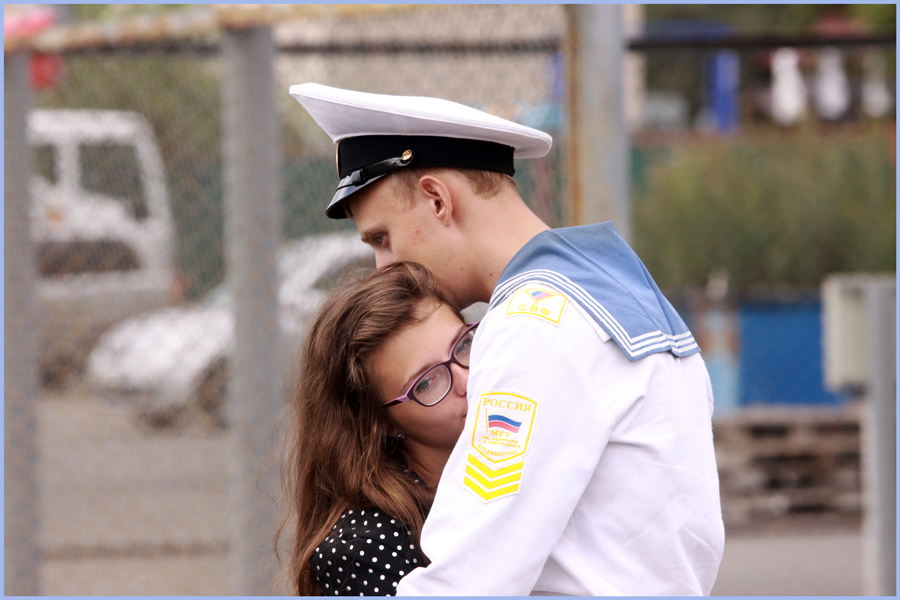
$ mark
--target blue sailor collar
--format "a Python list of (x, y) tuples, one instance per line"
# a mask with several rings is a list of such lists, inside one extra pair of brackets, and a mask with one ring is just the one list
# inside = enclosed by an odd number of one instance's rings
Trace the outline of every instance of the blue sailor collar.
[(535, 236), (513, 257), (502, 273), (492, 295), (490, 309), (495, 308), (526, 282), (541, 281), (555, 287), (576, 302), (606, 330), (632, 362), (653, 353), (669, 351), (680, 358), (699, 352), (699, 348), (684, 322), (661, 292), (640, 259), (624, 240), (613, 223), (609, 221), (599, 224), (547, 230)]

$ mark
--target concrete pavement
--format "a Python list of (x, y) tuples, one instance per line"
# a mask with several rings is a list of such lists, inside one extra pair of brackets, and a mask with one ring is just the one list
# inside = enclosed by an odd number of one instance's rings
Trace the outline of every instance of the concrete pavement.
[(227, 560), (230, 509), (228, 494), (230, 439), (225, 433), (198, 428), (177, 432), (156, 433), (143, 430), (134, 423), (132, 407), (79, 395), (53, 395), (40, 400), (38, 407), (40, 457), (39, 472), (41, 529), (40, 542), (45, 558), (41, 574), (43, 595), (183, 595), (232, 593)]
[[(76, 392), (45, 395), (38, 403), (39, 442), (41, 455), (39, 467), (41, 530), (40, 541), (45, 557), (41, 572), (43, 595), (227, 595), (233, 593), (228, 558), (230, 500), (227, 493), (230, 474), (231, 440), (229, 434), (197, 425), (178, 431), (152, 432), (135, 425), (133, 407)], [(861, 595), (859, 531), (808, 531), (774, 535), (729, 535), (714, 595)]]

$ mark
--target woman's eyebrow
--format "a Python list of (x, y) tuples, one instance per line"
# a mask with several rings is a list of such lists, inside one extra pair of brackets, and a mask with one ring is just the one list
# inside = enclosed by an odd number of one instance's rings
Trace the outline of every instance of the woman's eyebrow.
[(459, 328), (455, 337), (454, 337), (449, 349), (451, 354), (452, 354), (454, 348), (460, 339), (463, 333), (467, 327), (467, 323), (462, 323), (461, 327)]
[[(409, 388), (416, 379), (438, 363), (435, 363), (424, 367), (408, 378), (402, 386), (401, 393), (406, 393), (409, 389)], [(468, 324), (463, 323), (455, 336), (452, 340), (449, 347), (449, 354), (452, 354), (453, 350), (466, 328)]]
[(402, 386), (401, 393), (407, 393), (415, 380), (426, 372), (435, 365), (431, 364), (423, 367), (417, 371), (406, 380)]

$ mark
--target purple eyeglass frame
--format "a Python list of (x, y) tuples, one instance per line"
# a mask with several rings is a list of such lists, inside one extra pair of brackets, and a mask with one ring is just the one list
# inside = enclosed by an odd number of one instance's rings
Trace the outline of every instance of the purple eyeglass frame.
[[(435, 406), (443, 400), (449, 393), (453, 385), (453, 373), (449, 366), (452, 363), (468, 370), (469, 367), (461, 364), (454, 356), (454, 351), (461, 340), (467, 335), (478, 327), (479, 323), (466, 323), (467, 327), (458, 337), (454, 342), (451, 348), (450, 356), (447, 360), (430, 367), (418, 377), (413, 382), (405, 394), (382, 405), (384, 409), (407, 401), (412, 400), (425, 407), (431, 407)], [(448, 390), (441, 399), (431, 405), (426, 405), (419, 401), (414, 395), (413, 390), (424, 376), (439, 366), (447, 366), (450, 378)]]

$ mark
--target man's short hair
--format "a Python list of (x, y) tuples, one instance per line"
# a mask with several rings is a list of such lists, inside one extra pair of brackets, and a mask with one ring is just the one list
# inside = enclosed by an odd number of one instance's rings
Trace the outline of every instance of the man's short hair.
[[(513, 189), (517, 189), (516, 182), (514, 178), (504, 173), (475, 169), (452, 169), (460, 174), (467, 180), (475, 194), (485, 198), (491, 198), (499, 194), (505, 186), (512, 186)], [(408, 168), (395, 171), (392, 176), (399, 190), (411, 200), (415, 197), (419, 179), (423, 176), (438, 170), (434, 168)]]

